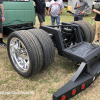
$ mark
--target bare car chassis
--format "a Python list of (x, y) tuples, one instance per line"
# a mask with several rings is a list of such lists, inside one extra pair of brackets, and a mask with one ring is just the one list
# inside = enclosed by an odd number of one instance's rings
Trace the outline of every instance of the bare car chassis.
[[(63, 21), (60, 25), (56, 26), (41, 26), (40, 29), (33, 29), (29, 30), (24, 28), (24, 31), (22, 28), (22, 31), (19, 31), (19, 29), (13, 30), (13, 31), (8, 38), (7, 47), (9, 57), (12, 64), (15, 69), (20, 75), (24, 77), (28, 77), (32, 75), (34, 75), (41, 70), (43, 66), (48, 66), (53, 62), (54, 58), (54, 46), (57, 48), (59, 56), (60, 55), (66, 57), (79, 63), (80, 63), (80, 65), (78, 69), (74, 75), (69, 82), (66, 83), (66, 84), (53, 94), (53, 100), (67, 100), (74, 96), (85, 89), (93, 83), (99, 75), (100, 73), (100, 46), (98, 46), (94, 44), (90, 43), (93, 41), (94, 37), (94, 31), (90, 32), (90, 38), (92, 34), (92, 39), (88, 40), (89, 37), (85, 37), (88, 33), (87, 34), (83, 32), (83, 34), (82, 35), (82, 30), (80, 27), (80, 26), (83, 22), (79, 21), (82, 23), (80, 24), (77, 23), (79, 22), (69, 23), (65, 23)], [(24, 58), (20, 58), (22, 57), (21, 54), (25, 55), (25, 61)], [(36, 48), (36, 52), (35, 50), (34, 53), (32, 48)], [(34, 55), (35, 53), (35, 58), (32, 58), (32, 55)], [(45, 54), (46, 49), (47, 47), (47, 54)], [(87, 32), (90, 28), (88, 26)], [(39, 52), (43, 53), (41, 54), (41, 56)], [(37, 43), (38, 41), (38, 44), (35, 44)], [(56, 27), (58, 28), (53, 28)], [(47, 42), (48, 44), (45, 43)], [(40, 47), (37, 46), (39, 45)], [(50, 51), (50, 56), (49, 54)], [(38, 60), (37, 58), (38, 55)], [(47, 60), (48, 57), (48, 62)], [(25, 66), (23, 65), (26, 64)], [(32, 67), (35, 66), (34, 68)], [(37, 60), (37, 64), (36, 62)]]

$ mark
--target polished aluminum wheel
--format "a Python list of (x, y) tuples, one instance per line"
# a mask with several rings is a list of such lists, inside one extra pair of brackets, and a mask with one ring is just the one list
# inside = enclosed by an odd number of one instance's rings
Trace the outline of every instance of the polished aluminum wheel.
[(10, 41), (10, 46), (9, 44), (10, 48), (10, 52), (11, 58), (15, 66), (19, 71), (23, 72), (27, 72), (29, 68), (30, 63), (29, 58), (29, 56), (27, 50), (25, 46), (20, 39), (16, 38), (12, 38)]

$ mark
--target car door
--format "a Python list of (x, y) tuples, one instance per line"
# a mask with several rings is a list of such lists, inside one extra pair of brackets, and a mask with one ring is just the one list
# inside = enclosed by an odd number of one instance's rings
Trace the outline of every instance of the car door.
[(35, 12), (33, 4), (33, 0), (3, 0), (4, 11), (5, 19), (5, 23), (4, 21), (3, 26), (14, 25), (28, 23), (32, 23), (32, 21), (34, 25), (35, 23)]

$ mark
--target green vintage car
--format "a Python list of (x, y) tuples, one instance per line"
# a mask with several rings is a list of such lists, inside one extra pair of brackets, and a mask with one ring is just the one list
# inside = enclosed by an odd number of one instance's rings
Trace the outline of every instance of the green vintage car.
[(33, 26), (35, 23), (35, 12), (33, 2), (32, 0), (3, 0), (4, 11), (5, 21), (3, 24), (4, 27), (6, 27), (14, 25), (19, 26), (20, 25), (25, 26), (23, 25), (28, 25), (29, 27), (29, 25)]

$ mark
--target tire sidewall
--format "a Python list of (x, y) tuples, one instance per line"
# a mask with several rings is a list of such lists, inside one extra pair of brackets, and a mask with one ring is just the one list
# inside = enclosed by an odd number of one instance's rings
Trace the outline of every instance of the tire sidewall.
[[(27, 47), (27, 45), (24, 41), (20, 35), (18, 35), (18, 33), (13, 32), (13, 34), (12, 32), (8, 38), (7, 45), (7, 47), (8, 55), (12, 65), (13, 65), (14, 69), (18, 72), (17, 73), (24, 77), (30, 76), (29, 75), (32, 69), (34, 70), (34, 67), (32, 67), (34, 64), (33, 59), (31, 58), (33, 58), (31, 54), (31, 52), (29, 52), (29, 47)], [(29, 65), (30, 63), (29, 68), (26, 72), (21, 72), (21, 71), (17, 69), (11, 57), (10, 50), (10, 42), (12, 38), (18, 38), (20, 41), (21, 39), (21, 41), (24, 45), (27, 50), (29, 57)]]

